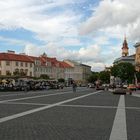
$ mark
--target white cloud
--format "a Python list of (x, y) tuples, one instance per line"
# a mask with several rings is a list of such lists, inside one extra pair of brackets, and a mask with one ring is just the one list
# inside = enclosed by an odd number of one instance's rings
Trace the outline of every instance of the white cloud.
[(63, 44), (62, 45), (67, 47), (68, 46), (78, 46), (82, 45), (82, 44), (79, 39), (75, 38), (65, 38), (59, 42), (59, 44)]
[(101, 30), (108, 33), (111, 37), (112, 34), (117, 36), (119, 37), (125, 34), (125, 32), (130, 39), (135, 39), (139, 37), (140, 35), (139, 29), (140, 25), (140, 15), (139, 17), (140, 11), (140, 1), (138, 0), (133, 0), (135, 1), (129, 0), (102, 0), (99, 4), (99, 6), (94, 8), (93, 10), (93, 14), (87, 21), (83, 23), (81, 28), (80, 31), (81, 34), (86, 34), (97, 31), (101, 31)]
[(77, 27), (73, 24), (80, 19), (80, 15), (74, 15), (74, 13), (73, 12), (68, 10), (60, 14), (58, 14), (52, 15), (47, 13), (49, 9), (57, 6), (61, 6), (69, 4), (74, 3), (74, 0), (70, 1), (62, 0), (53, 1), (55, 0), (50, 1), (46, 0), (30, 0), (27, 2), (20, 0), (7, 0), (3, 2), (1, 0), (0, 5), (0, 18), (1, 16), (0, 23), (0, 28), (3, 29), (23, 28), (32, 32), (36, 33), (36, 36), (42, 40), (46, 41), (52, 41), (52, 37), (55, 42), (59, 37), (70, 36), (75, 34), (76, 37), (77, 33)]
[(94, 42), (99, 45), (109, 45), (110, 44), (109, 37), (106, 35), (102, 36), (104, 35), (99, 35), (101, 36), (98, 36), (94, 38)]
[(104, 70), (106, 65), (104, 63), (98, 62), (99, 63), (92, 62), (88, 62), (84, 64), (86, 64), (92, 66), (91, 70), (93, 71), (97, 71), (96, 72)]
[[(59, 60), (69, 59), (84, 63), (89, 65), (92, 66), (92, 70), (96, 71), (103, 70), (106, 63), (105, 60), (107, 59), (106, 56), (107, 55), (102, 55), (101, 52), (100, 47), (99, 47), (96, 45), (89, 46), (85, 48), (81, 48), (81, 49), (77, 51), (73, 51), (67, 50), (65, 48), (58, 46), (57, 45), (53, 43), (49, 43), (48, 45), (40, 47), (36, 46), (32, 44), (27, 44), (24, 51), (25, 51), (26, 54), (31, 55), (38, 56), (42, 54), (44, 53), (42, 52), (47, 52), (45, 53), (49, 56), (47, 57), (55, 57)], [(111, 64), (112, 63), (108, 64), (111, 65)]]
[(7, 38), (2, 36), (0, 36), (0, 41), (3, 41), (10, 44), (15, 45), (20, 45), (24, 46), (25, 45), (30, 43), (24, 40), (20, 40), (11, 38)]
[[(47, 45), (41, 46), (37, 45), (27, 41), (13, 39), (0, 37), (0, 40), (6, 41), (12, 44), (26, 45), (24, 51), (28, 54), (37, 56), (45, 52), (51, 57), (55, 57), (62, 60), (65, 59), (71, 59), (83, 62), (91, 65), (94, 70), (99, 70), (103, 69), (105, 64), (111, 65), (111, 62), (113, 62), (114, 58), (121, 56), (121, 49), (122, 45), (117, 45), (117, 47), (115, 43), (110, 42), (110, 38), (121, 38), (120, 42), (125, 35), (132, 41), (139, 40), (140, 32), (140, 0), (104, 0), (100, 1), (98, 6), (93, 8), (93, 14), (86, 21), (82, 23), (80, 30), (79, 27), (82, 18), (82, 13), (77, 15), (75, 12), (70, 9), (66, 9), (62, 12), (58, 13), (54, 10), (57, 6), (60, 8), (70, 4), (79, 4), (87, 0), (25, 0), (5, 0), (0, 2), (0, 29), (11, 30), (17, 28), (23, 28), (32, 32), (36, 34), (34, 37), (42, 41)], [(78, 51), (78, 49), (72, 50), (68, 50), (66, 46), (82, 46)], [(84, 39), (77, 33), (80, 32), (80, 35), (84, 35), (89, 39), (89, 43), (87, 40), (84, 43)], [(93, 40), (91, 40), (91, 35), (90, 37), (86, 34), (90, 34), (93, 36)], [(135, 49), (130, 49), (130, 52), (133, 53)], [(50, 12), (51, 10), (56, 12)]]

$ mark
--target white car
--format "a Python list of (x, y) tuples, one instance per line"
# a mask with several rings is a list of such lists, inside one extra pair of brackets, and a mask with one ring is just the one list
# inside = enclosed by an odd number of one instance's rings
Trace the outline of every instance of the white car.
[(116, 88), (112, 91), (114, 95), (115, 94), (126, 94), (127, 90), (128, 89), (120, 88)]

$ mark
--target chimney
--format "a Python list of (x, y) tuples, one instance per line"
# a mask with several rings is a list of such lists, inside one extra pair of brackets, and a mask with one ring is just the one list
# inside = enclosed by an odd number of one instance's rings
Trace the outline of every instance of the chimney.
[(6, 51), (11, 54), (15, 54), (15, 51), (10, 50)]

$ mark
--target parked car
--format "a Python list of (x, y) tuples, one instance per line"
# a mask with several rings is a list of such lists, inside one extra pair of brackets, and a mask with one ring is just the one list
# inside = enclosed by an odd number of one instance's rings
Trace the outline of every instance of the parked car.
[(64, 87), (64, 84), (60, 84), (62, 83), (58, 84), (58, 88), (61, 89), (65, 88)]
[(95, 85), (93, 83), (89, 83), (88, 86), (90, 88), (95, 88)]
[(120, 88), (116, 88), (113, 90), (113, 94), (126, 94), (127, 90), (128, 89), (122, 88), (118, 87)]
[(101, 85), (97, 86), (96, 85), (96, 90), (105, 90), (105, 87)]
[(129, 84), (127, 88), (129, 90), (137, 91), (136, 90), (136, 85), (132, 84)]
[(126, 83), (125, 85), (124, 83), (123, 88), (127, 89), (128, 85)]

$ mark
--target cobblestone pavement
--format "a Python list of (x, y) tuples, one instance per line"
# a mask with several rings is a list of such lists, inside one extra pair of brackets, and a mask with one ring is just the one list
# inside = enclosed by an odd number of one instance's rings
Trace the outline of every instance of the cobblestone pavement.
[[(0, 93), (0, 140), (122, 140), (140, 140), (140, 97), (131, 95), (115, 95), (108, 91), (95, 91), (94, 89), (82, 88), (78, 88), (77, 92), (73, 93), (71, 88), (67, 88), (62, 90), (56, 90), (32, 92), (24, 93), (25, 92), (19, 93)], [(138, 94), (138, 91), (135, 93), (133, 94)], [(121, 129), (124, 128), (125, 130)]]

